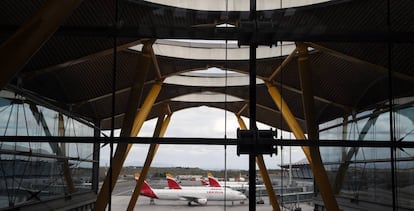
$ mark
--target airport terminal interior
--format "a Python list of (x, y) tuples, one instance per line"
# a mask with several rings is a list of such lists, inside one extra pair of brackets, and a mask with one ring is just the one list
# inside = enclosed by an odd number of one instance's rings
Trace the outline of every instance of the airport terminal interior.
[[(113, 192), (118, 187), (125, 161), (145, 145), (144, 161), (135, 163), (140, 169), (140, 177), (130, 179), (133, 186), (123, 209), (139, 209), (138, 196), (146, 178), (150, 178), (152, 159), (163, 155), (158, 149), (168, 144), (178, 148), (183, 145), (234, 147), (240, 157), (244, 155), (248, 172), (245, 209), (253, 211), (261, 207), (258, 199), (265, 198), (268, 210), (300, 210), (299, 203), (305, 203), (314, 210), (414, 210), (414, 70), (410, 70), (414, 65), (414, 1), (407, 0), (60, 0), (0, 0), (0, 119), (0, 210), (116, 210), (113, 206)], [(205, 125), (203, 130), (219, 127), (225, 133), (219, 138), (202, 134), (189, 137), (186, 133), (198, 131), (190, 126), (180, 129), (181, 136), (167, 136), (175, 117), (193, 109), (212, 109), (223, 112), (216, 125)], [(280, 182), (270, 171), (269, 155), (278, 160), (290, 146), (301, 150), (303, 160), (278, 164), (279, 178), (294, 178), (294, 185)], [(148, 120), (155, 123), (149, 135), (138, 135)], [(258, 129), (257, 124), (266, 125), (267, 129)], [(227, 124), (230, 120), (237, 122), (236, 126)], [(187, 159), (192, 160), (192, 153), (187, 153)], [(107, 164), (107, 172), (99, 171)]]

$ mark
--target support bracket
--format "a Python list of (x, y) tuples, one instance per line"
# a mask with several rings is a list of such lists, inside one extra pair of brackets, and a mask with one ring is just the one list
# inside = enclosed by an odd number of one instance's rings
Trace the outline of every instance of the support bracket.
[(273, 154), (277, 155), (277, 143), (276, 145), (277, 130), (273, 131), (272, 129), (268, 130), (242, 130), (238, 128), (237, 131), (237, 136), (238, 140), (237, 147), (237, 155), (244, 154), (249, 154), (253, 153), (257, 155), (258, 154), (268, 154), (272, 156)]

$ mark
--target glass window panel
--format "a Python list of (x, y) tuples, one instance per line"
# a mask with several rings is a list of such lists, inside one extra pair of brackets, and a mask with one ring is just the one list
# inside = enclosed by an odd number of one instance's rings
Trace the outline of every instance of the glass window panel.
[[(339, 147), (324, 147), (320, 149), (323, 153), (323, 159), (328, 176), (331, 184), (334, 189), (339, 188), (339, 198), (347, 198), (350, 202), (349, 208), (353, 206), (358, 207), (361, 201), (369, 205), (365, 205), (363, 206), (372, 207), (381, 204), (386, 207), (392, 206), (392, 189), (391, 180), (390, 149), (383, 150), (374, 148), (360, 148), (359, 153), (344, 164), (343, 159), (343, 154), (339, 153), (342, 149)], [(363, 158), (363, 156), (358, 155), (363, 153), (369, 155), (377, 155), (377, 157), (370, 157), (370, 159)], [(341, 206), (346, 207), (348, 206), (341, 203)], [(326, 151), (333, 152), (331, 153), (326, 153)], [(325, 159), (329, 157), (329, 161)]]
[[(27, 202), (34, 200), (45, 200), (51, 197), (63, 196), (69, 192), (63, 171), (64, 165), (61, 156), (68, 156), (77, 159), (73, 160), (69, 160), (69, 171), (73, 180), (76, 191), (91, 191), (92, 169), (92, 162), (88, 161), (79, 161), (83, 159), (92, 160), (93, 148), (93, 144), (66, 143), (57, 145), (63, 150), (63, 154), (59, 155), (51, 149), (51, 143), (25, 142), (0, 142), (0, 173), (1, 177), (0, 186), (0, 208)], [(0, 133), (7, 136), (44, 136), (48, 134), (54, 136), (58, 136), (58, 117), (59, 113), (50, 109), (40, 106), (36, 106), (39, 113), (34, 114), (29, 105), (18, 97), (14, 101), (1, 98), (0, 116), (3, 121), (0, 122)], [(66, 134), (68, 136), (93, 136), (93, 129), (64, 115)], [(45, 120), (47, 131), (34, 115), (38, 115)]]

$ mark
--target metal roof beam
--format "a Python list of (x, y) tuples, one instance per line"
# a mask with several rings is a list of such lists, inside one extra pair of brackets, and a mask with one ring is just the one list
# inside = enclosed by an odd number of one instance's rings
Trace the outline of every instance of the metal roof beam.
[[(283, 87), (283, 88), (296, 93), (301, 94), (302, 94), (302, 90), (300, 90), (291, 86), (284, 84), (281, 83), (274, 80), (273, 81), (269, 80), (271, 78), (269, 77), (265, 77), (257, 75), (255, 76), (260, 79), (261, 79), (266, 82), (270, 82), (273, 84)], [(344, 105), (319, 96), (314, 96), (314, 100), (315, 99), (324, 103), (330, 104), (335, 106), (341, 108), (346, 111), (351, 111), (352, 109), (352, 107), (348, 105)], [(174, 73), (162, 76), (164, 77), (162, 78), (167, 78), (167, 77), (175, 75), (181, 73), (189, 71), (190, 71), (194, 70), (193, 69), (189, 70), (179, 71), (178, 73)], [(236, 69), (232, 69), (232, 71), (244, 74), (248, 74), (247, 73)], [(204, 69), (202, 68), (195, 68), (198, 69)], [(294, 57), (292, 56), (293, 57), (288, 60), (290, 60)], [(287, 59), (283, 60), (286, 61), (286, 60)]]
[[(42, 69), (31, 71), (23, 74), (24, 79), (27, 80), (31, 79), (37, 76), (44, 74), (61, 70), (67, 67), (75, 65), (80, 63), (87, 62), (94, 59), (105, 56), (113, 54), (114, 50), (111, 48), (102, 51), (78, 58), (72, 60), (66, 61), (63, 63), (55, 65)], [(121, 45), (117, 46), (116, 50), (119, 52), (128, 49), (128, 48), (142, 43), (145, 42), (145, 39), (141, 39), (136, 41)]]
[(297, 48), (295, 48), (283, 61), (273, 72), (269, 77), (264, 79), (265, 80), (269, 81), (273, 81), (277, 75), (278, 74), (279, 74), (282, 69), (283, 68), (289, 63), (296, 54), (297, 50)]
[(0, 46), (0, 63), (2, 70), (0, 74), (0, 89), (3, 89), (20, 71), (31, 58), (49, 39), (56, 31), (63, 22), (80, 4), (83, 0), (67, 0), (63, 1), (49, 0), (44, 3), (42, 7), (20, 27), (18, 31), (3, 44)]
[[(317, 96), (313, 96), (315, 100), (317, 100), (321, 102), (333, 105), (342, 109), (346, 111), (351, 111), (352, 109), (352, 107), (347, 105), (340, 104), (322, 97)], [(280, 83), (275, 81), (275, 82), (272, 83), (274, 84), (284, 88), (285, 89), (293, 92), (298, 94), (302, 94), (302, 90), (300, 90), (298, 89), (285, 84)]]
[[(305, 42), (305, 44), (315, 49), (333, 56), (347, 61), (356, 64), (363, 64), (368, 66), (375, 70), (379, 73), (385, 75), (389, 74), (388, 73), (388, 69), (387, 68), (380, 65), (374, 64), (364, 60), (356, 58), (351, 56), (332, 49), (316, 44), (312, 42)], [(397, 72), (396, 71), (392, 71), (392, 76), (396, 78), (408, 81), (414, 81), (414, 77), (412, 76)]]
[(241, 109), (237, 112), (237, 116), (240, 116), (243, 111), (248, 108), (248, 103), (245, 103)]
[[(158, 61), (153, 48), (153, 45), (152, 45), (150, 49), (149, 50), (150, 56), (151, 54), (152, 61), (154, 65), (156, 71), (157, 79), (160, 80), (162, 79), (162, 76)], [(153, 42), (154, 44), (155, 40), (153, 40)]]

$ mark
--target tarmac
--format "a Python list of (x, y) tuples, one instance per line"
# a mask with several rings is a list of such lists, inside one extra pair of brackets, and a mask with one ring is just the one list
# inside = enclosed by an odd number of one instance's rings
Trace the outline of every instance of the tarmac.
[[(134, 210), (156, 211), (171, 210), (171, 211), (178, 210), (204, 211), (215, 211), (219, 210), (230, 211), (248, 211), (249, 209), (247, 200), (244, 204), (240, 204), (239, 202), (235, 202), (233, 206), (231, 202), (227, 202), (211, 201), (206, 204), (208, 205), (196, 205), (188, 206), (186, 201), (173, 201), (155, 200), (153, 205), (151, 204), (150, 199), (145, 197), (140, 196)], [(112, 199), (112, 210), (126, 210), (131, 196), (114, 196)], [(256, 211), (269, 211), (273, 210), (267, 199), (266, 199), (264, 204), (256, 204)], [(301, 211), (312, 211), (315, 209), (311, 206), (306, 204), (300, 204), (299, 206)], [(295, 210), (292, 204), (292, 209), (285, 208), (280, 210)]]
[[(143, 196), (139, 196), (138, 202), (136, 204), (134, 210), (155, 211), (172, 210), (170, 211), (179, 210), (204, 211), (215, 211), (219, 210), (230, 211), (249, 211), (248, 198), (242, 205), (240, 202), (236, 202), (235, 201), (233, 205), (232, 202), (214, 201), (210, 201), (205, 205), (199, 205), (195, 204), (191, 206), (188, 206), (187, 201), (183, 201), (179, 200), (175, 201), (165, 200), (154, 200), (154, 203), (151, 203), (150, 199)], [(111, 210), (119, 211), (127, 209), (132, 193), (134, 182), (122, 182), (117, 184), (117, 186), (112, 195), (111, 206)], [(297, 205), (290, 204), (280, 209), (285, 211), (290, 210), (313, 211), (314, 207), (306, 203), (302, 203)], [(269, 211), (273, 210), (271, 205), (266, 197), (262, 197), (264, 204), (256, 204), (256, 211)], [(301, 209), (294, 209), (299, 207)]]

